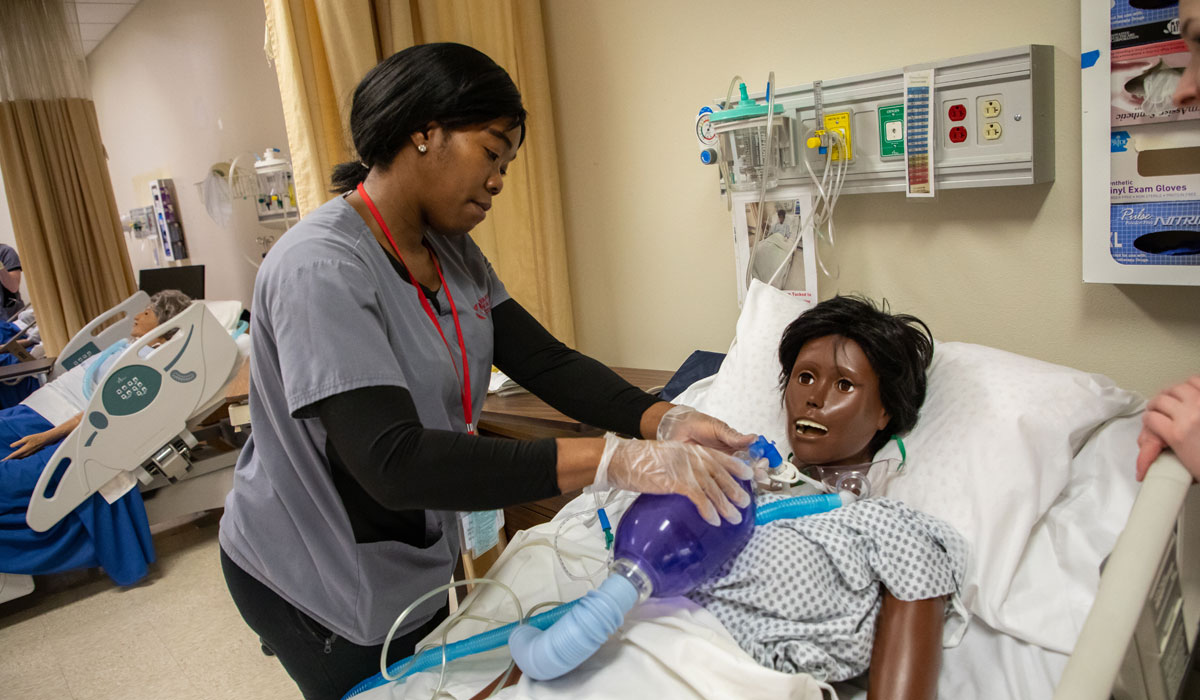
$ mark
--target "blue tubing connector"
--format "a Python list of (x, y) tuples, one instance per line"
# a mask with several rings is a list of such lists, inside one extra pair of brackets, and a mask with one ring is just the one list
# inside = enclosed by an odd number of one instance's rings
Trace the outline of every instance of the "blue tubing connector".
[[(509, 637), (518, 626), (517, 621), (445, 646), (445, 657), (448, 661), (480, 653), (503, 646), (508, 642)], [(584, 599), (580, 599), (563, 604), (530, 618), (524, 626), (540, 629), (546, 629), (563, 617), (577, 604)], [(443, 655), (441, 647), (426, 650), (416, 655), (416, 661), (404, 672), (403, 677), (441, 665)], [(390, 682), (378, 672), (357, 685), (343, 696), (344, 700)], [(387, 670), (394, 675), (415, 657), (410, 656), (391, 665)]]
[(834, 494), (819, 494), (789, 498), (759, 505), (756, 512), (755, 523), (757, 527), (780, 519), (787, 519), (827, 512), (851, 503), (857, 499), (853, 494), (847, 491)]
[(557, 678), (574, 669), (595, 653), (621, 625), (627, 612), (637, 603), (639, 594), (634, 584), (622, 575), (615, 574), (607, 578), (601, 586), (579, 599), (578, 604), (552, 628), (544, 631), (528, 625), (519, 626), (509, 637), (509, 648), (513, 659), (525, 675), (539, 681)]

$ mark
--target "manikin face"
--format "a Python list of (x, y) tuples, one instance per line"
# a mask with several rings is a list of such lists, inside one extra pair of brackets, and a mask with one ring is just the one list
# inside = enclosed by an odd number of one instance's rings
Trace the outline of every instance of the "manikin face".
[(521, 127), (507, 129), (510, 119), (502, 118), (477, 126), (452, 130), (434, 126), (426, 134), (414, 134), (415, 143), (427, 145), (428, 151), (417, 160), (423, 182), (423, 197), (421, 203), (425, 222), (436, 231), (445, 234), (465, 234), (484, 220), (494, 197), (501, 192), (508, 166), (516, 156), (521, 136)]
[(131, 333), (131, 337), (135, 339), (140, 338), (145, 335), (159, 325), (157, 317), (152, 307), (148, 307), (135, 316), (133, 326)]
[(865, 463), (872, 458), (868, 446), (875, 433), (884, 428), (890, 419), (881, 402), (878, 377), (862, 349), (855, 341), (839, 335), (832, 335), (811, 340), (803, 345), (795, 361), (784, 393), (785, 405), (790, 428), (789, 439), (795, 465), (840, 466)]
[(1200, 0), (1180, 0), (1179, 9), (1181, 36), (1184, 40), (1191, 57), (1188, 65), (1183, 74), (1173, 97), (1175, 105), (1180, 107), (1200, 104)]

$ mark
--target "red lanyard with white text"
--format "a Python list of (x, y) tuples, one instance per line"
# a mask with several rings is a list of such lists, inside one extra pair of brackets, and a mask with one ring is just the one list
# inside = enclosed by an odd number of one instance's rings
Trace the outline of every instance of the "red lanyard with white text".
[[(462, 380), (460, 384), (460, 393), (462, 401), (464, 418), (468, 434), (475, 434), (471, 395), (471, 388), (467, 354), (456, 307), (449, 288), (446, 283), (436, 256), (430, 248), (430, 254), (442, 286), (445, 291), (452, 313), (458, 343), (462, 359)], [(453, 364), (453, 355), (442, 328), (432, 307), (422, 290), (419, 283), (409, 270), (388, 227), (361, 183), (357, 187), (358, 192), (365, 202), (391, 245), (393, 250), (415, 288), (423, 309), (437, 329)]]

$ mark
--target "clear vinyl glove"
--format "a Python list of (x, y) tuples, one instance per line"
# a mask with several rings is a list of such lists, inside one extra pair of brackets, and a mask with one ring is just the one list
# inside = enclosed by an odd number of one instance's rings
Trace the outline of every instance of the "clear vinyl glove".
[(730, 454), (748, 448), (757, 436), (743, 434), (735, 430), (722, 421), (684, 405), (675, 405), (663, 415), (657, 430), (657, 439), (661, 441), (681, 441), (709, 447)]
[(768, 460), (765, 458), (759, 458), (752, 466), (754, 473), (754, 483), (757, 493), (775, 492), (780, 491), (786, 487), (786, 484), (769, 478), (771, 472)]
[(751, 479), (755, 474), (750, 466), (734, 457), (697, 444), (627, 439), (608, 432), (605, 436), (605, 448), (592, 486), (599, 488), (618, 488), (643, 493), (661, 494), (678, 493), (690, 499), (703, 518), (714, 526), (719, 525), (721, 517), (734, 524), (741, 522), (741, 515), (735, 506), (744, 507), (749, 503), (750, 495), (735, 479)]

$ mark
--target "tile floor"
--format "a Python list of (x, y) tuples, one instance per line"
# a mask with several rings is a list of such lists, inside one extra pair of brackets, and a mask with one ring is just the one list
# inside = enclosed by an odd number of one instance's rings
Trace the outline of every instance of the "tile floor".
[(275, 659), (262, 655), (256, 637), (242, 621), (226, 589), (218, 560), (217, 514), (210, 514), (154, 535), (158, 558), (145, 582), (123, 590), (97, 570), (35, 578), (38, 588), (30, 595), (0, 605), (0, 697), (27, 700), (105, 700), (111, 698), (169, 700), (223, 700), (229, 698), (299, 700), (300, 694)]

